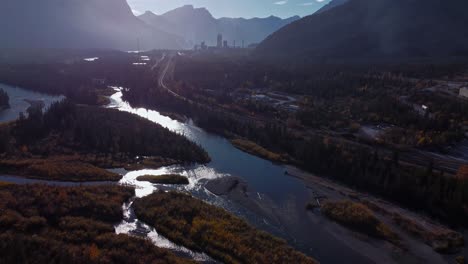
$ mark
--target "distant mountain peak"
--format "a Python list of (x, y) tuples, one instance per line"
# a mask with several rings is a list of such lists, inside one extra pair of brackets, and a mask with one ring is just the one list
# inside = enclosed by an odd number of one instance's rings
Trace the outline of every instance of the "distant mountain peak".
[(157, 15), (151, 11), (147, 10), (149, 11), (146, 11), (142, 14), (137, 17), (141, 18), (139, 19), (146, 20), (142, 18), (151, 19), (152, 19), (156, 17), (158, 17), (158, 15)]
[(198, 20), (213, 20), (215, 19), (209, 11), (205, 8), (196, 8), (192, 5), (185, 5), (183, 6), (167, 12), (160, 16), (166, 19), (170, 20), (172, 22), (182, 21), (186, 21), (188, 23), (193, 23), (197, 21)]
[(184, 12), (194, 12), (205, 13), (209, 13), (211, 16), (211, 13), (205, 8), (204, 7), (196, 8), (192, 5), (184, 5), (184, 6), (174, 9), (165, 13), (165, 14), (179, 12), (183, 11)]
[(282, 19), (273, 15), (265, 18), (253, 18), (249, 19), (241, 18), (214, 18), (206, 8), (196, 8), (192, 5), (186, 5), (167, 12), (161, 15), (155, 15), (150, 13), (139, 16), (146, 23), (163, 31), (170, 32), (184, 38), (195, 45), (203, 41), (208, 45), (215, 45), (218, 33), (222, 34), (224, 39), (230, 44), (236, 41), (239, 45), (243, 41), (246, 46), (250, 44), (259, 42), (272, 33), (282, 27), (300, 18), (296, 16), (286, 19)]
[(31, 48), (95, 48), (128, 50), (137, 48), (135, 44), (139, 38), (142, 49), (165, 48), (182, 48), (182, 42), (180, 38), (149, 26), (134, 16), (126, 0), (79, 0), (69, 1), (47, 0), (36, 1), (26, 0), (3, 1), (0, 10), (0, 24), (9, 26), (0, 28), (0, 35), (9, 37), (0, 41), (0, 47)]

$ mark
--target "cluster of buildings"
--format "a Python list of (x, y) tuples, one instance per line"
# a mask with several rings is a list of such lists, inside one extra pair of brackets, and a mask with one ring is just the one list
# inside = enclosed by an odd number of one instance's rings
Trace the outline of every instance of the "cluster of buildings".
[(245, 48), (244, 44), (244, 40), (242, 40), (241, 46), (236, 46), (236, 41), (234, 40), (231, 47), (229, 44), (227, 40), (223, 40), (223, 36), (222, 34), (218, 34), (217, 38), (217, 42), (216, 46), (208, 46), (205, 41), (201, 42), (200, 45), (195, 45), (194, 50), (206, 50), (221, 49), (240, 48)]

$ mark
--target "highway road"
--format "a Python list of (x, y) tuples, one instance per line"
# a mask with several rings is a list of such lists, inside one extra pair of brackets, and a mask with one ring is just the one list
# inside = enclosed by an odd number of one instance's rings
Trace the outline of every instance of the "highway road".
[(231, 112), (221, 107), (217, 107), (205, 105), (199, 103), (183, 96), (177, 93), (170, 89), (168, 85), (166, 84), (165, 80), (167, 80), (168, 74), (172, 74), (170, 71), (174, 69), (175, 65), (174, 58), (176, 56), (182, 56), (179, 54), (170, 54), (165, 56), (162, 61), (166, 61), (166, 63), (160, 74), (159, 73), (158, 84), (159, 88), (166, 90), (170, 94), (179, 99), (191, 104), (195, 104), (207, 109), (207, 111), (219, 111), (227, 115), (242, 121), (247, 122), (260, 122), (262, 125), (271, 121), (264, 118), (249, 116), (242, 116)]

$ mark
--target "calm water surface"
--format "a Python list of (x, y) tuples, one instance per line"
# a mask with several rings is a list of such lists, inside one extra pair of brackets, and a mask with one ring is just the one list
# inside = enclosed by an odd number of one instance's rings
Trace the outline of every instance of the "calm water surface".
[(2, 111), (0, 109), (0, 122), (5, 122), (12, 121), (18, 118), (21, 111), (26, 114), (26, 110), (30, 107), (30, 104), (24, 100), (41, 101), (44, 103), (44, 107), (47, 108), (53, 103), (61, 100), (65, 97), (61, 96), (53, 96), (40, 93), (16, 87), (0, 84), (0, 89), (2, 89), (9, 95), (9, 100), (10, 108)]

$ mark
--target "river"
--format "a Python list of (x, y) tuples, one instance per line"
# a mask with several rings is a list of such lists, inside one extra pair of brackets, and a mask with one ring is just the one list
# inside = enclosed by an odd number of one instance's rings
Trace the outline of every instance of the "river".
[[(353, 263), (373, 263), (368, 258), (355, 249), (351, 243), (328, 231), (324, 226), (324, 220), (319, 220), (311, 214), (321, 214), (318, 212), (310, 213), (304, 208), (314, 197), (313, 192), (300, 180), (285, 174), (285, 167), (238, 150), (225, 138), (205, 132), (190, 122), (183, 123), (160, 114), (159, 112), (142, 108), (134, 108), (122, 100), (122, 93), (118, 90), (111, 97), (111, 102), (107, 107), (131, 113), (147, 119), (184, 136), (203, 147), (213, 160), (207, 165), (171, 166), (153, 170), (148, 169), (129, 172), (122, 169), (113, 170), (123, 175), (120, 184), (135, 186), (136, 197), (142, 197), (161, 189), (172, 189), (189, 192), (194, 196), (221, 207), (247, 220), (250, 224), (287, 240), (290, 245), (324, 263), (341, 263), (344, 259)], [(131, 207), (133, 200), (123, 205), (124, 219), (115, 226), (116, 232), (147, 237), (158, 246), (171, 249), (177, 254), (188, 256), (200, 262), (212, 263), (213, 259), (202, 253), (197, 253), (175, 244), (158, 234), (156, 230), (141, 222), (136, 218)], [(9, 95), (12, 108), (0, 114), (0, 122), (15, 120), (19, 113), (24, 111), (30, 106), (24, 99), (43, 100), (45, 107), (62, 98), (46, 95), (8, 86), (0, 85)], [(206, 181), (229, 176), (234, 176), (242, 179), (248, 186), (249, 196), (236, 199), (214, 195), (205, 188)], [(188, 177), (190, 184), (186, 186), (176, 186), (160, 185), (136, 181), (137, 176), (149, 174), (160, 175), (170, 173), (182, 174)], [(14, 182), (19, 184), (32, 183), (43, 183), (63, 186), (92, 185), (106, 183), (72, 183), (36, 180), (0, 175), (0, 181)]]
[[(345, 259), (353, 263), (372, 263), (369, 259), (350, 247), (350, 245), (325, 230), (319, 222), (313, 220), (305, 208), (308, 202), (313, 199), (313, 192), (307, 188), (301, 180), (285, 175), (286, 168), (282, 166), (238, 150), (225, 138), (206, 132), (190, 122), (183, 123), (162, 115), (156, 111), (143, 108), (133, 108), (126, 102), (122, 100), (122, 94), (119, 90), (111, 98), (111, 102), (108, 107), (135, 114), (165, 127), (174, 132), (185, 136), (205, 149), (213, 160), (207, 165), (195, 165), (187, 167), (177, 166), (166, 167), (156, 170), (144, 170), (125, 173), (121, 183), (135, 185), (137, 197), (141, 197), (149, 194), (160, 188), (168, 188), (189, 191), (195, 196), (225, 209), (245, 219), (256, 227), (267, 231), (285, 239), (294, 247), (324, 263), (340, 263)], [(242, 205), (235, 201), (214, 195), (204, 188), (206, 180), (219, 178), (228, 176), (235, 176), (244, 180), (255, 195), (243, 200)], [(188, 186), (171, 187), (135, 181), (137, 176), (149, 174), (158, 175), (177, 172), (188, 177), (190, 182)]]
[(22, 112), (26, 114), (26, 110), (30, 107), (30, 103), (25, 100), (29, 100), (37, 102), (42, 102), (45, 109), (49, 107), (52, 103), (62, 100), (65, 97), (61, 96), (54, 96), (36, 92), (24, 89), (17, 87), (13, 87), (8, 85), (0, 84), (0, 89), (4, 90), (8, 94), (9, 100), (10, 108), (0, 111), (0, 122), (5, 122), (12, 121), (18, 118), (20, 113)]

